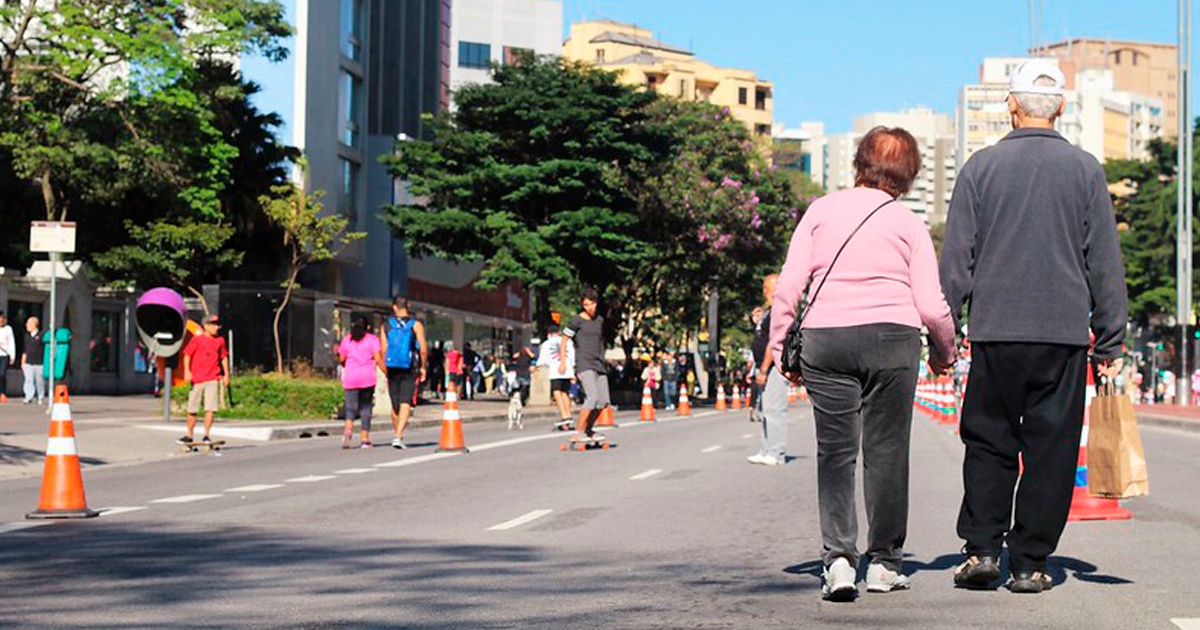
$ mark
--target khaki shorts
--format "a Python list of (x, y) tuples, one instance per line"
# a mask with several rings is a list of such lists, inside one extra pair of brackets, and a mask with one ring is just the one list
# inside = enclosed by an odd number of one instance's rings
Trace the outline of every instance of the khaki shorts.
[(218, 410), (219, 402), (219, 394), (220, 380), (213, 380), (200, 383), (193, 384), (190, 390), (187, 407), (188, 414), (196, 414), (200, 412), (201, 408), (201, 401), (206, 412), (214, 412)]

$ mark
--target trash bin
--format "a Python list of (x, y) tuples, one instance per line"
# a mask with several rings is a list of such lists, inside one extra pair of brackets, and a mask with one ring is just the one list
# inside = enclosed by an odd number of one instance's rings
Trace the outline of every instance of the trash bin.
[[(54, 351), (54, 381), (63, 381), (68, 358), (72, 334), (70, 330), (65, 328), (59, 328), (55, 334)], [(49, 380), (51, 365), (51, 349), (50, 332), (46, 331), (42, 338), (45, 343), (43, 366), (43, 377)]]

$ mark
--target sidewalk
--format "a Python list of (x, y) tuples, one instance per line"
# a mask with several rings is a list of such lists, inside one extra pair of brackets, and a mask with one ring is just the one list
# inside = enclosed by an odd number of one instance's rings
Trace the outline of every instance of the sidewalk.
[(1162, 426), (1192, 431), (1200, 431), (1200, 407), (1169, 404), (1135, 404), (1134, 407), (1140, 423), (1148, 425)]
[[(150, 396), (77, 396), (70, 400), (80, 457), (84, 467), (133, 463), (182, 456), (174, 440), (185, 433), (185, 416), (173, 416), (170, 423), (163, 422), (162, 401)], [(49, 415), (45, 407), (23, 404), (19, 401), (0, 405), (0, 480), (41, 475), (48, 434)], [(325, 419), (306, 421), (247, 421), (218, 419), (213, 426), (212, 437), (228, 440), (227, 447), (252, 445), (274, 440), (340, 435), (344, 423)], [(474, 401), (460, 401), (460, 413), (464, 422), (507, 421), (508, 399), (481, 397)], [(409, 427), (437, 426), (441, 422), (443, 406), (437, 401), (417, 406)], [(524, 416), (526, 426), (548, 424), (559, 416), (551, 406), (526, 408)], [(391, 439), (391, 418), (375, 416), (372, 428)]]

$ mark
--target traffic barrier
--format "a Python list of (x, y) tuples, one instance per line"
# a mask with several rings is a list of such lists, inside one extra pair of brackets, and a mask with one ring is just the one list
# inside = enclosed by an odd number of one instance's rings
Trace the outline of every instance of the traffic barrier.
[(652, 422), (656, 420), (655, 411), (651, 390), (647, 384), (643, 389), (642, 395), (640, 417), (640, 421), (647, 421)]
[(723, 384), (719, 383), (717, 389), (715, 409), (719, 411), (723, 411), (727, 409)]
[(686, 384), (679, 391), (679, 398), (677, 406), (677, 416), (682, 417), (686, 417), (691, 415), (691, 407)]
[(39, 506), (37, 510), (26, 514), (26, 519), (59, 519), (88, 518), (98, 516), (98, 512), (90, 510), (87, 506), (70, 408), (68, 391), (66, 385), (58, 385), (55, 389)]
[(465, 445), (456, 389), (455, 385), (450, 385), (447, 389), (444, 407), (439, 444), (435, 452), (469, 452)]
[(1090, 404), (1096, 393), (1093, 371), (1090, 366), (1087, 370), (1087, 383), (1084, 418), (1074, 486), (1068, 521), (1107, 520), (1126, 520), (1132, 518), (1132, 513), (1122, 507), (1116, 499), (1096, 497), (1088, 492), (1087, 461), (1087, 450)]
[(602, 409), (598, 417), (594, 426), (597, 427), (609, 427), (614, 428), (618, 426), (615, 422), (614, 408), (613, 406), (609, 406)]
[(737, 384), (734, 384), (732, 392), (731, 400), (732, 404), (731, 408), (735, 410), (742, 408), (742, 398), (740, 388)]

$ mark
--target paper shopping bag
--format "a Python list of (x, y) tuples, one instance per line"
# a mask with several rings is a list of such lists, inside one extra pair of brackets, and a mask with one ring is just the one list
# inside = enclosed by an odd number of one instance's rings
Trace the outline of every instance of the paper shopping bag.
[(1089, 493), (1095, 496), (1110, 498), (1126, 498), (1148, 495), (1149, 491), (1147, 465), (1134, 409), (1128, 396), (1118, 394), (1108, 388), (1092, 400), (1089, 410), (1089, 421), (1087, 445), (1087, 472)]

